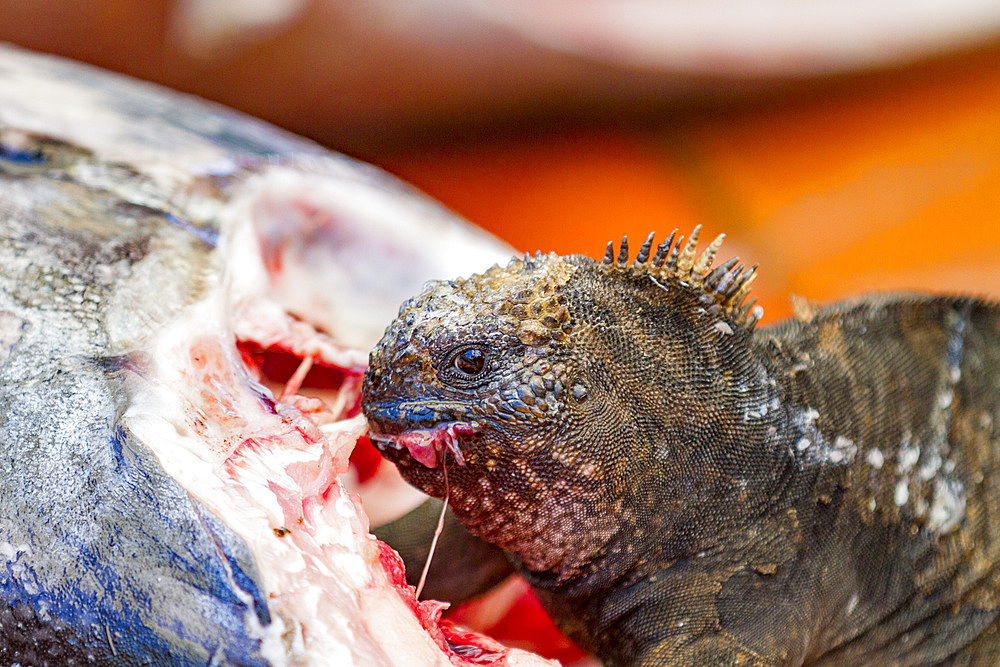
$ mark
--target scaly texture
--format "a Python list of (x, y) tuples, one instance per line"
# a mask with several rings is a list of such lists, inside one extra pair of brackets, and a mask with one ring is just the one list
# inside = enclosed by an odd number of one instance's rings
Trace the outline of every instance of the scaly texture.
[[(909, 295), (876, 296), (801, 313), (797, 320), (754, 331), (760, 311), (744, 303), (752, 273), (732, 261), (710, 270), (720, 239), (698, 258), (695, 233), (687, 244), (669, 238), (653, 256), (650, 238), (631, 264), (625, 244), (600, 262), (581, 256), (528, 256), (466, 280), (432, 283), (404, 305), (371, 357), (364, 388), (364, 408), (374, 439), (410, 482), (437, 497), (445, 496), (444, 469), (455, 514), (471, 533), (503, 548), (566, 633), (611, 664), (995, 664), (1000, 654), (998, 607), (1000, 440), (1000, 306), (974, 299)], [(407, 448), (438, 446), (434, 468), (418, 463)]]

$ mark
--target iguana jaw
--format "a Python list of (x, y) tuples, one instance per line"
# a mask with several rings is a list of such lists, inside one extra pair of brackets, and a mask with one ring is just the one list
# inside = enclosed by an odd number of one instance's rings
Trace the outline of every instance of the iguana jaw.
[(368, 407), (364, 410), (369, 424), (369, 439), (385, 454), (406, 449), (415, 461), (428, 468), (436, 468), (444, 452), (450, 452), (459, 466), (465, 466), (465, 457), (459, 445), (460, 436), (473, 436), (481, 426), (476, 422), (448, 418), (455, 414), (455, 405), (420, 402)]
[(396, 450), (406, 448), (416, 461), (429, 468), (437, 467), (442, 452), (450, 452), (459, 466), (465, 466), (465, 459), (459, 446), (459, 436), (475, 434), (479, 426), (474, 422), (445, 422), (431, 428), (421, 429), (413, 429), (397, 434), (386, 434), (369, 431), (369, 437), (382, 453), (391, 447)]

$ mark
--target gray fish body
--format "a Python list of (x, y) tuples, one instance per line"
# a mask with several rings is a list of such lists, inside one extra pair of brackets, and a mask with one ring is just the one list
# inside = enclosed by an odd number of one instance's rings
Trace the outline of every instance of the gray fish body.
[[(0, 618), (17, 617), (23, 625), (18, 634), (6, 632), (0, 642), (8, 657), (24, 662), (51, 660), (150, 662), (208, 662), (214, 655), (231, 663), (256, 664), (263, 662), (244, 626), (246, 611), (252, 609), (263, 626), (270, 621), (255, 566), (241, 542), (162, 470), (148, 448), (122, 425), (121, 418), (129, 403), (129, 374), (142, 373), (142, 360), (132, 345), (149, 337), (151, 328), (185, 304), (186, 294), (197, 293), (197, 272), (205, 269), (211, 246), (161, 215), (130, 215), (119, 198), (105, 194), (81, 203), (73, 186), (41, 172), (5, 179), (0, 248), (0, 319), (3, 323), (0, 371), (0, 508), (0, 546), (5, 552)], [(152, 265), (185, 265), (190, 271), (162, 275), (156, 301), (135, 293), (136, 283)]]

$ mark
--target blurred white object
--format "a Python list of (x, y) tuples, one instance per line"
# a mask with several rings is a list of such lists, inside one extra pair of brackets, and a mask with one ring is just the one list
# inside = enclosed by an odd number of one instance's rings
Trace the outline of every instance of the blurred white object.
[(828, 0), (804, 2), (800, 0), (682, 0), (564, 1), (508, 0), (501, 3), (484, 0), (468, 0), (458, 3), (549, 48), (641, 67), (738, 74), (742, 72), (809, 73), (866, 67), (872, 64), (896, 62), (992, 36), (1000, 27), (1000, 3), (993, 0)]
[(373, 40), (394, 36), (407, 41), (436, 40), (427, 48), (449, 50), (474, 58), (484, 56), (468, 50), (469, 45), (505, 43), (510, 51), (535, 48), (613, 66), (702, 74), (800, 75), (852, 70), (901, 62), (978, 43), (995, 37), (1000, 31), (1000, 2), (993, 0), (378, 0), (363, 2), (339, 0), (282, 0), (275, 2), (232, 0), (181, 0), (174, 20), (180, 40), (194, 50), (223, 50), (290, 25), (307, 10), (321, 4), (324, 13), (338, 17), (345, 26), (360, 23)]

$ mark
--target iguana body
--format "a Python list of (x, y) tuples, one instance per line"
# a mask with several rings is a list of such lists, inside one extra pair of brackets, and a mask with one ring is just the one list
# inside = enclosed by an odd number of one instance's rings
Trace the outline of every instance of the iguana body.
[(651, 261), (648, 242), (630, 265), (625, 250), (601, 263), (582, 256), (530, 256), (464, 281), (432, 283), (402, 308), (371, 357), (363, 403), (374, 438), (410, 482), (439, 498), (448, 494), (453, 511), (470, 532), (504, 549), (566, 633), (611, 664), (995, 664), (1000, 657), (1000, 514), (994, 511), (1000, 495), (1000, 306), (973, 299), (891, 296), (866, 298), (803, 314), (797, 320), (754, 331), (758, 313), (743, 303), (753, 273), (731, 262), (709, 270), (720, 239), (696, 260), (694, 234), (688, 244), (665, 242)]

